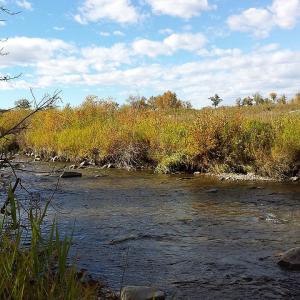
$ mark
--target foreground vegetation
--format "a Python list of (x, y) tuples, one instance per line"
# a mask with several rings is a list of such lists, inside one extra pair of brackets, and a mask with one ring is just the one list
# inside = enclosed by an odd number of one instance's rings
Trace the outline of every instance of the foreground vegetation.
[(87, 280), (82, 272), (77, 272), (75, 268), (68, 264), (68, 256), (71, 243), (71, 239), (66, 237), (62, 240), (55, 222), (50, 226), (49, 234), (45, 234), (45, 229), (43, 222), (47, 212), (49, 202), (41, 209), (40, 204), (32, 202), (30, 206), (25, 209), (16, 199), (11, 188), (8, 194), (8, 201), (1, 211), (0, 238), (0, 299), (7, 299), (71, 299), (116, 299), (113, 295), (109, 298), (108, 294), (102, 292), (103, 286), (98, 282), (91, 279)]
[[(200, 110), (192, 109), (189, 103), (180, 100), (170, 91), (161, 96), (148, 98), (130, 98), (127, 105), (120, 107), (112, 100), (102, 100), (92, 96), (88, 97), (81, 106), (73, 108), (68, 105), (62, 109), (53, 108), (37, 113), (30, 122), (28, 130), (19, 135), (16, 141), (22, 150), (33, 151), (47, 158), (57, 156), (64, 160), (79, 161), (83, 159), (89, 159), (100, 165), (110, 163), (117, 167), (128, 168), (150, 167), (164, 173), (183, 171), (255, 173), (261, 175), (280, 178), (293, 175), (298, 172), (297, 165), (300, 160), (300, 96), (296, 96), (293, 101), (284, 100), (273, 95), (270, 100), (258, 101), (258, 93), (234, 107), (204, 108)], [(2, 114), (0, 118), (0, 128), (11, 125), (31, 108), (22, 106), (15, 110)]]

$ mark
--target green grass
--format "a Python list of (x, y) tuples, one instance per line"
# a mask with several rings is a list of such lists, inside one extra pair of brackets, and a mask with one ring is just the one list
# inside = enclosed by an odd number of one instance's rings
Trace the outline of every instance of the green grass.
[(99, 288), (98, 284), (90, 285), (81, 281), (74, 266), (68, 264), (69, 251), (71, 246), (71, 238), (67, 237), (61, 238), (56, 222), (54, 221), (49, 232), (46, 236), (42, 231), (42, 225), (48, 209), (49, 201), (44, 208), (32, 207), (25, 211), (21, 207), (10, 187), (8, 194), (8, 204), (4, 213), (1, 217), (0, 232), (0, 299), (28, 300), (41, 299), (67, 299), (71, 300), (76, 299), (97, 299)]
[[(105, 104), (105, 102), (89, 102), (74, 108), (67, 107), (63, 109), (50, 109), (36, 114), (29, 124), (29, 129), (17, 137), (17, 142), (23, 150), (29, 149), (46, 157), (58, 155), (65, 159), (79, 161), (85, 158), (91, 158), (100, 164), (111, 163), (117, 167), (136, 168), (143, 166), (152, 168), (164, 173), (180, 171), (208, 171), (225, 170), (234, 172), (242, 169), (262, 175), (281, 178), (290, 176), (294, 165), (300, 160), (300, 112), (300, 103), (296, 102), (285, 104), (269, 104), (245, 107), (221, 107), (216, 109), (206, 108), (199, 110), (184, 108), (154, 109), (150, 107), (136, 107), (128, 105), (120, 107)], [(5, 127), (6, 121), (12, 123), (22, 115), (22, 111), (13, 111), (0, 116), (0, 128)]]

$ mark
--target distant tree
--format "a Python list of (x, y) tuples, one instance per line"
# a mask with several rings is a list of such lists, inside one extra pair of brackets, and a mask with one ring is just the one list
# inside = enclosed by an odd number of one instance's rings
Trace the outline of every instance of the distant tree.
[(278, 97), (277, 93), (273, 92), (272, 91), (269, 95), (273, 103), (276, 103), (277, 95)]
[(16, 101), (15, 102), (15, 107), (21, 109), (29, 109), (31, 108), (31, 104), (29, 100), (25, 99), (21, 99)]
[(237, 98), (235, 102), (236, 102), (236, 105), (240, 107), (241, 105), (242, 107), (242, 100), (239, 96), (239, 98)]
[(161, 95), (154, 97), (153, 96), (149, 98), (147, 102), (149, 106), (153, 109), (159, 109), (157, 110), (163, 109), (161, 110), (168, 109), (189, 108), (191, 107), (191, 104), (188, 102), (180, 100), (177, 96), (175, 92), (168, 91)]
[(211, 100), (212, 104), (215, 108), (223, 101), (218, 94), (213, 95), (215, 96), (209, 97), (209, 100)]
[(277, 103), (280, 104), (287, 104), (288, 101), (286, 95), (284, 94), (282, 95), (277, 99)]
[(248, 97), (243, 98), (242, 103), (243, 106), (253, 106), (253, 100), (254, 102), (253, 97), (252, 99), (249, 95)]
[(145, 97), (135, 96), (132, 95), (126, 100), (130, 106), (134, 109), (140, 110), (148, 108), (149, 106)]
[(300, 92), (296, 93), (296, 94), (292, 100), (293, 103), (300, 104)]
[(259, 94), (261, 93), (255, 93), (253, 96), (253, 100), (256, 105), (260, 105), (265, 104), (265, 99)]

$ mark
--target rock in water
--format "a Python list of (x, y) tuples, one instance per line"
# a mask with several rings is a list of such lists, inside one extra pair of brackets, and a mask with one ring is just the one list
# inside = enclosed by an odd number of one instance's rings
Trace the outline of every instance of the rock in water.
[(213, 188), (206, 191), (208, 193), (216, 193), (219, 191), (217, 190), (219, 189)]
[(292, 270), (296, 270), (300, 271), (300, 247), (296, 248), (294, 248), (284, 253), (278, 263), (281, 267)]
[(121, 300), (165, 300), (166, 296), (164, 292), (161, 291), (154, 288), (142, 286), (127, 286), (122, 289), (121, 294)]
[(300, 177), (294, 176), (296, 177), (291, 177), (290, 179), (292, 182), (296, 182), (300, 180)]
[(68, 172), (66, 171), (62, 173), (60, 177), (63, 178), (71, 178), (78, 177), (82, 177), (82, 174), (78, 172)]

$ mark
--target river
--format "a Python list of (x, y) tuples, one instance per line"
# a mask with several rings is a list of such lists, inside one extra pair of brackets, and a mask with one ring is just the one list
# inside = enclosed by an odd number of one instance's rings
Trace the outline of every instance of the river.
[[(122, 170), (84, 169), (82, 178), (61, 179), (48, 216), (49, 220), (55, 214), (63, 231), (67, 233), (74, 231), (72, 254), (79, 266), (87, 269), (95, 276), (102, 277), (114, 290), (119, 290), (122, 281), (124, 285), (148, 285), (157, 287), (167, 292), (170, 299), (300, 299), (300, 273), (283, 270), (276, 265), (280, 253), (296, 246), (300, 246), (300, 184), (266, 182), (223, 182), (208, 176), (168, 175), (159, 175), (148, 172), (129, 172)], [(36, 175), (32, 173), (20, 172), (24, 182), (36, 192), (40, 192), (44, 196), (50, 195), (56, 184), (57, 177)], [(48, 170), (50, 165), (43, 163), (37, 163), (25, 166), (37, 172)]]

